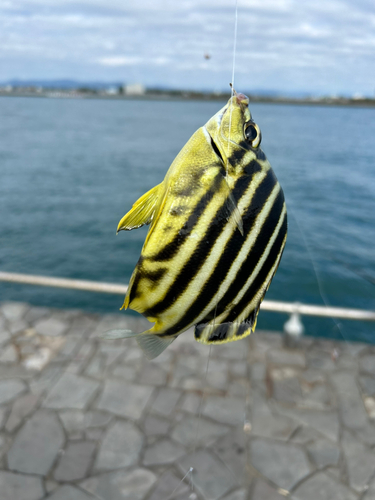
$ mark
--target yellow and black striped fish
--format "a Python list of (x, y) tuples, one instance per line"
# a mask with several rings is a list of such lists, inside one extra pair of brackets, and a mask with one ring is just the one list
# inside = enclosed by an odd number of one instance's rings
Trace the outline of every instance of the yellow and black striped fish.
[(146, 224), (150, 226), (139, 260), (132, 275), (123, 308), (130, 308), (144, 315), (154, 326), (145, 332), (137, 334), (127, 330), (113, 330), (104, 335), (108, 338), (135, 337), (149, 359), (156, 357), (179, 335), (194, 324), (196, 341), (206, 344), (220, 344), (240, 339), (254, 331), (259, 308), (279, 264), (287, 236), (287, 213), (282, 189), (264, 153), (260, 148), (261, 134), (248, 109), (249, 99), (243, 94), (235, 93), (224, 107), (193, 135), (174, 160), (163, 181), (141, 197), (119, 223), (118, 230), (130, 230)]

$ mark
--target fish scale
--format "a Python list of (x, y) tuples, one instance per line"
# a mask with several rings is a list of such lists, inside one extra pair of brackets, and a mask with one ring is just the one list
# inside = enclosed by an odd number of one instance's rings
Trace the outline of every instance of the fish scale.
[[(154, 324), (149, 330), (136, 334), (128, 330), (112, 332), (113, 338), (134, 337), (150, 360), (158, 355), (185, 330), (195, 325), (195, 337), (198, 342), (209, 344), (219, 344), (243, 338), (254, 330), (260, 305), (278, 267), (285, 244), (287, 232), (287, 216), (283, 192), (265, 155), (260, 148), (261, 134), (248, 109), (249, 100), (245, 95), (235, 93), (224, 107), (194, 134), (177, 156), (168, 171), (163, 182), (141, 197), (119, 223), (118, 230), (130, 230), (146, 224), (151, 224), (139, 260), (132, 275), (123, 307), (138, 311)], [(111, 338), (111, 330), (105, 337)]]

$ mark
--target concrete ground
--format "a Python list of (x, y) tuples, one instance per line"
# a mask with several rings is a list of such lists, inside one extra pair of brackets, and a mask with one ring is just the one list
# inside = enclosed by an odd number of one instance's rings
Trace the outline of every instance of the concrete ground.
[(264, 500), (375, 500), (375, 346), (343, 343), (307, 338), (295, 349), (284, 349), (281, 335), (259, 332), (242, 341), (210, 348), (194, 342), (191, 331), (183, 334), (158, 358), (151, 362), (142, 355), (134, 340), (101, 341), (99, 334), (115, 326), (143, 330), (143, 322), (124, 315), (100, 316), (77, 311), (60, 311), (14, 303), (1, 303), (0, 311), (0, 500)]

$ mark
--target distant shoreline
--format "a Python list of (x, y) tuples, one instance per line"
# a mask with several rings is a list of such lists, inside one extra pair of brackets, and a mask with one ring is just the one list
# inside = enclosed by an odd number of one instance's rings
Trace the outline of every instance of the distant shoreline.
[[(161, 91), (155, 92), (150, 91), (143, 94), (135, 95), (117, 94), (113, 95), (99, 92), (58, 90), (28, 91), (19, 90), (5, 91), (0, 90), (0, 97), (29, 97), (40, 98), (63, 99), (90, 99), (113, 100), (147, 100), (170, 101), (184, 101), (188, 100), (199, 101), (225, 101), (229, 98), (229, 94), (209, 94), (205, 93), (176, 91), (174, 92)], [(375, 99), (363, 98), (324, 97), (320, 98), (299, 98), (277, 97), (259, 96), (249, 94), (250, 102), (255, 103), (294, 105), (325, 106), (367, 107), (371, 108), (375, 106)]]

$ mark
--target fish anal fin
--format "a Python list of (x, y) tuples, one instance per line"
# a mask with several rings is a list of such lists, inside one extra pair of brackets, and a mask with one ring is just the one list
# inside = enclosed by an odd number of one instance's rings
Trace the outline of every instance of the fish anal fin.
[(117, 232), (124, 230), (131, 230), (152, 222), (160, 193), (161, 183), (147, 192), (136, 201), (131, 209), (120, 221), (118, 225)]
[(156, 334), (150, 334), (145, 332), (138, 335), (136, 338), (137, 343), (144, 353), (146, 357), (150, 360), (155, 358), (161, 354), (175, 339), (177, 337), (162, 337)]

